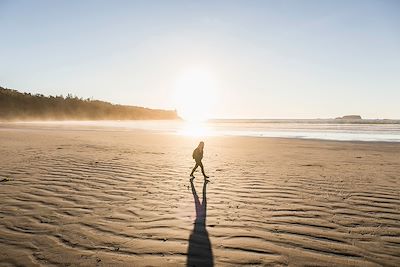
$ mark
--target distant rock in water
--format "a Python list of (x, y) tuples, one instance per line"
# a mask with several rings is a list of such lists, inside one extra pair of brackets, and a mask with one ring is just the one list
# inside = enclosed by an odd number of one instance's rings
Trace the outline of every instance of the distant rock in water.
[(117, 105), (102, 101), (89, 99), (83, 99), (69, 94), (65, 97), (61, 95), (59, 96), (45, 96), (41, 94), (22, 93), (15, 90), (0, 87), (0, 121), (27, 120), (169, 120), (180, 119), (175, 110), (169, 110), (151, 109), (137, 106)]
[(359, 115), (346, 115), (342, 117), (338, 117), (334, 119), (343, 120), (362, 120), (362, 117)]

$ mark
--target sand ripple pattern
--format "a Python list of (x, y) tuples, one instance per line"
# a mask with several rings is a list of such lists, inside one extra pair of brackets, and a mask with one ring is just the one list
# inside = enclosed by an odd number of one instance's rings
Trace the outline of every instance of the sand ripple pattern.
[[(0, 182), (0, 266), (185, 266), (188, 259), (188, 246), (196, 215), (192, 191), (187, 176), (192, 166), (191, 150), (198, 140), (181, 137), (120, 132), (66, 131), (17, 131), (11, 129), (0, 131), (0, 178), (7, 177), (8, 181)], [(389, 144), (371, 144), (247, 138), (208, 138), (206, 142), (205, 166), (212, 179), (207, 186), (207, 214), (205, 226), (211, 242), (214, 266), (400, 266), (400, 162), (400, 147)], [(194, 182), (198, 195), (202, 197), (203, 179), (198, 175)], [(204, 256), (200, 244), (198, 257)]]

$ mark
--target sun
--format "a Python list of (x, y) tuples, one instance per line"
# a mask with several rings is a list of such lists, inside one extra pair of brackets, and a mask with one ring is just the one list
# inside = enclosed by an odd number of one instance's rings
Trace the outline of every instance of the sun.
[(174, 94), (175, 106), (179, 114), (184, 120), (193, 122), (198, 121), (204, 121), (210, 118), (213, 109), (216, 103), (217, 89), (216, 81), (212, 73), (202, 68), (190, 68), (180, 73), (177, 78), (175, 86), (175, 92)]

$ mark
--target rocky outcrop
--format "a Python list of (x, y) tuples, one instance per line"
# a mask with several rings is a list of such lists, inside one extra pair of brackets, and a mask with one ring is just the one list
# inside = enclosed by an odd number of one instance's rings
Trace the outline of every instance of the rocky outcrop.
[(334, 119), (343, 120), (360, 120), (363, 118), (359, 115), (346, 115), (342, 117), (338, 117)]

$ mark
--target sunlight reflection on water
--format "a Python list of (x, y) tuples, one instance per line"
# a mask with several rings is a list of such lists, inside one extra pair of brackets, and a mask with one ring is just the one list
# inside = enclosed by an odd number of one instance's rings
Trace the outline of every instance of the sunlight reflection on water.
[(208, 136), (212, 135), (212, 131), (209, 125), (205, 122), (184, 122), (180, 129), (177, 130), (177, 134), (180, 135), (191, 136), (195, 137)]

